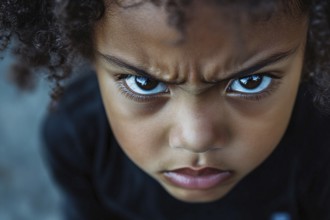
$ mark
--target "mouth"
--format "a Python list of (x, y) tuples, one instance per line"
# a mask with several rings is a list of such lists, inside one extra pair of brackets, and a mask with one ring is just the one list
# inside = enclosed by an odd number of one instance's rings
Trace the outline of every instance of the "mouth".
[(182, 168), (170, 171), (167, 171), (163, 173), (167, 180), (172, 184), (179, 187), (188, 189), (197, 190), (207, 190), (222, 184), (226, 182), (234, 173), (230, 171), (219, 170), (221, 169), (211, 168), (207, 167), (202, 169)]

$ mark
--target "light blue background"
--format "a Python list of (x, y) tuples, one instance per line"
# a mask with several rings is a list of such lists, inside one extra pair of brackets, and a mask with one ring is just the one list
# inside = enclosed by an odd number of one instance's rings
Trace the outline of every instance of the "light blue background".
[(8, 66), (11, 61), (8, 57), (0, 61), (0, 220), (59, 220), (59, 197), (58, 192), (50, 179), (40, 152), (41, 141), (40, 140), (40, 123), (47, 110), (47, 105), (49, 101), (49, 86), (46, 80), (39, 80), (35, 89), (30, 92), (23, 92), (17, 89), (8, 79)]

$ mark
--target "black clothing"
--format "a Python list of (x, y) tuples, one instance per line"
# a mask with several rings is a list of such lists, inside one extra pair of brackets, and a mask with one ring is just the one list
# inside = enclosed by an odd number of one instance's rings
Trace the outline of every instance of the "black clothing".
[(129, 160), (118, 145), (110, 129), (102, 103), (95, 74), (87, 76), (72, 84), (68, 89), (57, 110), (49, 114), (44, 124), (45, 155), (54, 178), (64, 192), (65, 208), (65, 215), (68, 220), (129, 219), (218, 219), (225, 220), (266, 219), (275, 220), (298, 219), (321, 220), (330, 218), (330, 118), (322, 115), (313, 107), (306, 89), (300, 88), (295, 108), (288, 128), (279, 145), (267, 160), (245, 178), (228, 194), (224, 198), (214, 202), (197, 204), (184, 203), (173, 198), (154, 180), (141, 170)]

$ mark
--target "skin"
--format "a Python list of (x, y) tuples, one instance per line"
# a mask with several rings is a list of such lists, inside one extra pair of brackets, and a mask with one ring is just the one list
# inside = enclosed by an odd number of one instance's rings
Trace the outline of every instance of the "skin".
[[(148, 2), (135, 7), (125, 9), (113, 4), (96, 26), (94, 34), (96, 54), (95, 65), (103, 99), (110, 125), (122, 149), (134, 163), (156, 180), (175, 198), (188, 202), (209, 202), (222, 198), (233, 189), (235, 185), (258, 166), (273, 152), (287, 129), (300, 80), (307, 30), (307, 20), (306, 16), (292, 17), (276, 11), (269, 20), (262, 20), (251, 22), (247, 19), (237, 20), (229, 18), (226, 10), (200, 1), (196, 1), (186, 9), (187, 21), (184, 33), (167, 24), (167, 15), (163, 7), (157, 7)], [(175, 186), (164, 177), (164, 171), (173, 170), (184, 167), (196, 169), (208, 167), (232, 171), (232, 177), (223, 183), (209, 189), (198, 190)], [(271, 55), (288, 51), (289, 55), (279, 61), (266, 66), (250, 74), (271, 74), (276, 77), (265, 91), (247, 96), (238, 92), (230, 92), (228, 89), (233, 81), (233, 74), (238, 72)], [(166, 82), (167, 90), (159, 94), (137, 98), (127, 95), (127, 85), (122, 75), (137, 73), (106, 59), (100, 54), (113, 56), (143, 70), (162, 82)]]

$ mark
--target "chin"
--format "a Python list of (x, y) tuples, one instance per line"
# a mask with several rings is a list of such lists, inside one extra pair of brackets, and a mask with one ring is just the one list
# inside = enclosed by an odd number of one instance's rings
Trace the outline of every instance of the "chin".
[(230, 190), (219, 189), (199, 190), (180, 189), (176, 188), (173, 189), (165, 188), (168, 193), (173, 197), (183, 202), (190, 203), (207, 203), (216, 201), (221, 199), (227, 195), (230, 191)]

